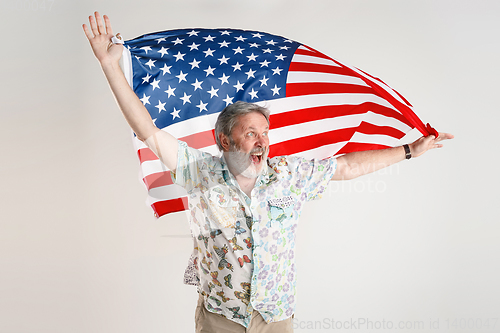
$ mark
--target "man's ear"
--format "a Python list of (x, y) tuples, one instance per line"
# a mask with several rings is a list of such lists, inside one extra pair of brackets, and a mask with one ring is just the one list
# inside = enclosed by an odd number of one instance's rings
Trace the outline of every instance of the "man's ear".
[(223, 151), (225, 152), (229, 151), (230, 144), (230, 140), (229, 139), (225, 134), (221, 133), (219, 133), (219, 139), (222, 146), (223, 147)]

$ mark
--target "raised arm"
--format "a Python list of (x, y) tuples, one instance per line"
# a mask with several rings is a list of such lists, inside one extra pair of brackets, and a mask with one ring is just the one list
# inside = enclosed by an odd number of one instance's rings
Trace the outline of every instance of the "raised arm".
[[(337, 159), (337, 169), (331, 180), (349, 180), (378, 170), (404, 160), (407, 157), (403, 146), (378, 150), (365, 151), (349, 153), (342, 156)], [(409, 145), (412, 158), (420, 156), (427, 151), (434, 148), (441, 148), (443, 145), (439, 143), (440, 141), (454, 138), (453, 135), (446, 133), (439, 133), (438, 137), (431, 135), (426, 137), (422, 137)]]
[(83, 24), (83, 29), (87, 38), (96, 57), (99, 62), (119, 107), (129, 125), (141, 141), (145, 141), (149, 146), (169, 169), (175, 170), (177, 161), (177, 150), (178, 144), (176, 139), (171, 135), (158, 129), (154, 124), (147, 110), (129, 85), (119, 65), (119, 61), (123, 51), (123, 45), (113, 43), (112, 39), (114, 36), (109, 18), (105, 15), (101, 18), (99, 13), (95, 11), (95, 16), (89, 16), (90, 29), (86, 24)]

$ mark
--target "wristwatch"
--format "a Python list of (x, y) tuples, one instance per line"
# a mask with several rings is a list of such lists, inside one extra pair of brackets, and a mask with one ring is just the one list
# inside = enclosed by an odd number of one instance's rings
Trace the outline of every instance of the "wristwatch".
[(403, 146), (405, 151), (405, 158), (409, 160), (412, 156), (411, 157), (411, 152), (408, 144), (404, 144)]

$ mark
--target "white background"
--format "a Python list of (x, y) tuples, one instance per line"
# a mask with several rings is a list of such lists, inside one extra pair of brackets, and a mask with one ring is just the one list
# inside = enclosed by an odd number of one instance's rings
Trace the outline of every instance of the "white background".
[[(443, 148), (369, 176), (345, 183), (332, 183), (323, 199), (306, 205), (298, 233), (298, 305), (296, 315), (296, 332), (328, 330), (329, 319), (344, 321), (366, 319), (375, 327), (359, 326), (350, 331), (375, 331), (384, 321), (396, 328), (402, 320), (408, 328), (403, 332), (454, 332), (453, 319), (476, 320), (466, 332), (492, 332), (500, 330), (500, 228), (498, 224), (498, 142), (496, 132), (498, 117), (500, 1), (439, 0), (237, 0), (129, 1), (1, 0), (2, 21), (0, 124), (2, 138), (0, 165), (0, 333), (193, 332), (196, 288), (182, 285), (182, 274), (191, 249), (185, 214), (181, 213), (156, 220), (145, 202), (146, 191), (138, 179), (139, 164), (132, 147), (131, 134), (114, 101), (80, 26), (95, 9), (111, 16), (114, 29), (128, 39), (153, 31), (190, 27), (225, 27), (259, 30), (295, 39), (384, 80), (411, 101), (421, 119), (439, 130), (453, 133), (457, 137)], [(425, 330), (409, 329), (423, 321)], [(316, 330), (304, 328), (315, 323)]]

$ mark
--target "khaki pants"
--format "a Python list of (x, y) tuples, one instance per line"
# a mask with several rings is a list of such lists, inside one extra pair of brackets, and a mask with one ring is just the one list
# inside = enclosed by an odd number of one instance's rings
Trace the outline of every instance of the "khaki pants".
[(292, 324), (292, 317), (282, 321), (267, 324), (258, 312), (259, 311), (254, 311), (248, 328), (247, 328), (224, 317), (218, 314), (212, 313), (205, 309), (203, 296), (200, 295), (196, 309), (195, 316), (196, 333), (276, 333), (293, 333)]

